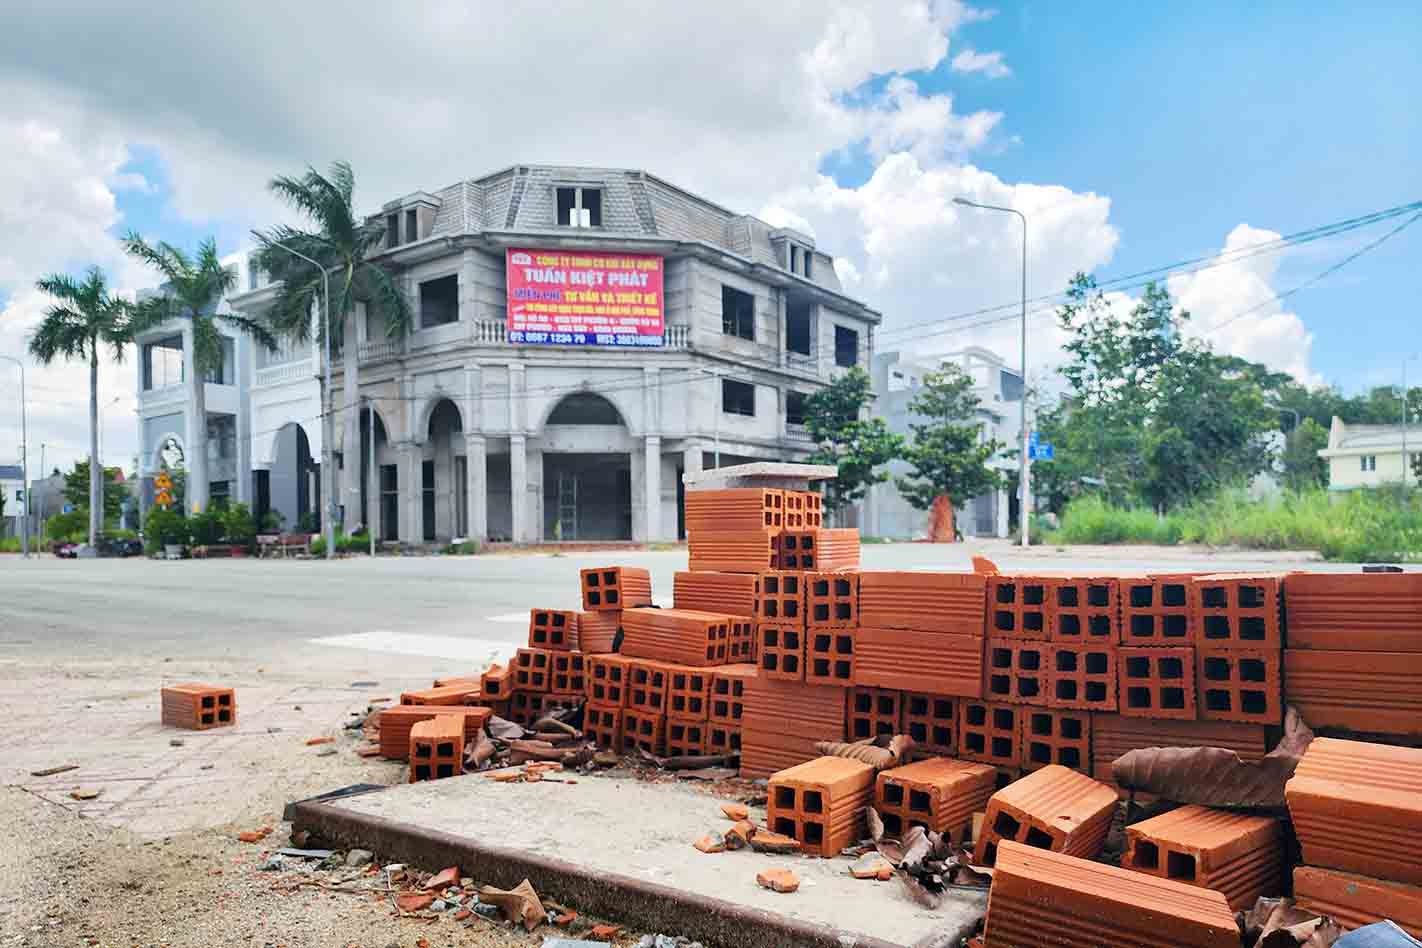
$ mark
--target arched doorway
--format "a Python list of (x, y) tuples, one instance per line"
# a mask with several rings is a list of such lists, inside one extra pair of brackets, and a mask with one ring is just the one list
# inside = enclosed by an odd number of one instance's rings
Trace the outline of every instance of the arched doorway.
[(424, 447), (420, 486), (422, 539), (427, 542), (447, 542), (468, 533), (468, 479), (462, 418), (458, 408), (451, 399), (441, 399), (430, 412)]
[(566, 396), (550, 411), (541, 436), (543, 495), (543, 537), (552, 541), (628, 540), (632, 538), (632, 441), (622, 415), (610, 400), (592, 392), (581, 392)]
[(272, 466), (266, 473), (265, 484), (257, 480), (257, 512), (264, 517), (268, 510), (279, 515), (281, 530), (291, 532), (304, 531), (315, 532), (320, 529), (320, 465), (312, 455), (307, 433), (299, 422), (287, 422), (276, 434)]

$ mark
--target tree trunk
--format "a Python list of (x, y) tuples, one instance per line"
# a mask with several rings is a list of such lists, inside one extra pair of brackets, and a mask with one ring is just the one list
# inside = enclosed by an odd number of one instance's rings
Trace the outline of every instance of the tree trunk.
[(98, 444), (98, 362), (97, 353), (98, 339), (95, 335), (90, 340), (90, 399), (89, 404), (90, 426), (90, 450), (89, 455), (90, 473), (89, 496), (90, 505), (89, 528), (89, 546), (96, 546), (99, 533), (102, 529), (103, 517), (103, 471), (100, 463)]
[[(336, 501), (345, 506), (344, 529), (348, 535), (364, 524), (361, 515), (360, 480), (364, 455), (361, 449), (358, 362), (359, 357), (358, 312), (355, 306), (343, 316), (342, 392), (341, 427), (343, 431), (342, 452), (344, 467), (341, 473), (341, 492)], [(364, 521), (369, 521), (371, 512), (367, 508)]]
[(187, 514), (201, 512), (206, 509), (209, 493), (207, 454), (207, 429), (205, 405), (205, 385), (196, 361), (195, 342), (195, 326), (189, 316), (183, 329), (184, 365), (188, 395), (186, 460), (187, 470), (184, 503)]
[(929, 514), (929, 522), (928, 541), (936, 543), (950, 543), (956, 541), (956, 534), (954, 512), (950, 497), (946, 495), (940, 495), (934, 499)]

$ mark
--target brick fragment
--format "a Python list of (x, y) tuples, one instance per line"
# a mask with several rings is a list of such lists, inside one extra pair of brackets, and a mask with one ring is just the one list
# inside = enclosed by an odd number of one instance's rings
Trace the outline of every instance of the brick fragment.
[(1077, 644), (1056, 643), (1048, 646), (1044, 656), (1047, 666), (1047, 705), (1056, 708), (1069, 708), (1094, 711), (1115, 711), (1118, 707), (1118, 652), (1117, 647), (1088, 642)]
[(1223, 895), (1215, 892), (1013, 842), (1002, 842), (997, 862), (983, 937), (984, 948), (1019, 948), (1044, 944), (1043, 933), (1050, 933), (1050, 944), (1064, 948), (1099, 948), (1104, 945), (1143, 948), (1239, 948), (1239, 929)]
[(988, 638), (987, 663), (984, 697), (999, 702), (1045, 705), (1047, 698), (1048, 665), (1043, 659), (1049, 646), (1036, 641), (1006, 638)]
[(1050, 764), (1056, 764), (1090, 775), (1092, 763), (1090, 748), (1091, 730), (1090, 713), (1081, 711), (1026, 708), (1021, 712), (1020, 737), (1020, 764), (1025, 771), (1032, 771)]
[(1119, 713), (1129, 716), (1191, 720), (1196, 719), (1196, 664), (1195, 649), (1186, 647), (1121, 647), (1118, 652)]
[(878, 774), (875, 787), (874, 804), (883, 821), (886, 835), (899, 839), (913, 825), (948, 836), (954, 842), (963, 842), (970, 831), (973, 813), (984, 809), (995, 788), (996, 772), (991, 765), (938, 757), (883, 771)]
[(997, 791), (988, 802), (981, 835), (976, 842), (975, 863), (988, 866), (994, 865), (1000, 845), (1005, 841), (1018, 841), (1034, 847), (1091, 859), (1100, 854), (1117, 808), (1117, 795), (1113, 789), (1085, 775), (1058, 765), (1048, 765)]
[(822, 757), (773, 774), (768, 782), (767, 822), (772, 831), (795, 838), (806, 851), (826, 857), (836, 856), (848, 844), (862, 837), (864, 829), (864, 810), (871, 798), (875, 777), (874, 767), (864, 763), (837, 757)]
[(958, 723), (959, 757), (1004, 767), (1016, 768), (1020, 763), (1020, 742), (1019, 735), (1021, 706), (988, 703), (976, 701), (963, 701), (959, 703), (960, 713)]
[(652, 593), (650, 575), (647, 569), (617, 566), (592, 568), (580, 570), (584, 611), (612, 611), (652, 605)]
[(1126, 847), (1120, 864), (1125, 868), (1221, 892), (1236, 912), (1252, 906), (1258, 898), (1282, 892), (1283, 854), (1282, 824), (1275, 818), (1188, 805), (1126, 827)]
[(163, 725), (187, 729), (202, 730), (235, 724), (237, 711), (234, 689), (198, 683), (185, 683), (164, 687), (160, 690), (161, 720)]
[(1197, 651), (1198, 710), (1201, 719), (1242, 721), (1274, 726), (1282, 724), (1283, 716), (1281, 671), (1282, 657), (1279, 650), (1250, 650), (1201, 646)]

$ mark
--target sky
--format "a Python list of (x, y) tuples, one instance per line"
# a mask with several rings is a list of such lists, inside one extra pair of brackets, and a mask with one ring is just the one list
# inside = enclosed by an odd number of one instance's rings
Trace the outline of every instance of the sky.
[[(1422, 4), (1370, 1), (1351, 5), (1042, 3), (970, 5), (954, 0), (724, 0), (715, 4), (655, 4), (622, 0), (558, 9), (504, 3), (340, 4), (328, 0), (172, 7), (91, 0), (53, 0), (8, 11), (0, 50), (0, 353), (29, 361), (31, 465), (68, 466), (87, 452), (87, 368), (76, 364), (34, 365), (24, 347), (49, 302), (33, 286), (43, 274), (102, 266), (115, 290), (128, 293), (156, 282), (118, 246), (128, 230), (191, 247), (211, 233), (224, 253), (242, 248), (251, 229), (291, 218), (265, 189), (270, 177), (345, 158), (355, 166), (361, 210), (415, 190), (433, 190), (519, 162), (641, 167), (726, 206), (808, 231), (836, 260), (845, 289), (885, 313), (876, 347), (928, 355), (980, 343), (1018, 362), (1018, 325), (1009, 318), (1021, 281), (1021, 228), (1015, 216), (954, 206), (953, 197), (1013, 207), (1028, 216), (1028, 295), (1058, 294), (1077, 270), (1109, 279), (1228, 250), (1230, 265), (1167, 275), (1168, 287), (1214, 347), (1347, 392), (1396, 382), (1416, 340), (1422, 225), (1406, 228), (1324, 279), (1317, 276), (1402, 223), (1406, 217), (1297, 247), (1248, 252), (1283, 235), (1422, 199), (1422, 57)], [(105, 461), (130, 464), (136, 444), (134, 355), (121, 365), (106, 362), (100, 376)], [(1030, 319), (1028, 370), (1034, 382), (1050, 387), (1064, 339), (1046, 311)], [(0, 359), (0, 464), (19, 459), (16, 371)]]

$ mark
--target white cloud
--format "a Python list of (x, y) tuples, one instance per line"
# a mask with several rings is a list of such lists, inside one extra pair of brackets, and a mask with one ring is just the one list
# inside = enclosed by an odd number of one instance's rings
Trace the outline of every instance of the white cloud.
[(982, 53), (972, 49), (964, 49), (953, 57), (950, 64), (953, 71), (961, 73), (981, 73), (992, 79), (1003, 78), (1011, 75), (1011, 69), (1003, 62), (1003, 54), (999, 52)]
[[(1193, 315), (1186, 331), (1205, 337), (1215, 350), (1259, 362), (1275, 370), (1287, 372), (1306, 384), (1318, 384), (1323, 380), (1309, 367), (1313, 337), (1297, 314), (1286, 310), (1281, 302), (1271, 298), (1280, 290), (1274, 284), (1281, 256), (1270, 251), (1191, 274), (1172, 276), (1167, 284), (1178, 305)], [(1227, 235), (1222, 252), (1228, 254), (1280, 239), (1281, 234), (1240, 223)]]

